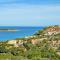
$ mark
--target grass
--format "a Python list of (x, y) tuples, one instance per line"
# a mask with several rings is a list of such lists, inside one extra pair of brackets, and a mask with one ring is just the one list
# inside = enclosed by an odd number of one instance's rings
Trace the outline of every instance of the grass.
[(12, 56), (12, 54), (4, 53), (0, 53), (0, 60), (3, 59), (10, 59)]
[(13, 56), (12, 54), (4, 53), (0, 53), (0, 60), (28, 60), (28, 59), (19, 55), (20, 56)]

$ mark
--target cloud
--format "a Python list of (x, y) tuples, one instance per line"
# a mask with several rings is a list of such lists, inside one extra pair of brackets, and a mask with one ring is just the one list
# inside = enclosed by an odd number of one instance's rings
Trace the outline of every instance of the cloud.
[(34, 5), (24, 4), (18, 4), (12, 3), (14, 4), (8, 4), (1, 6), (0, 7), (0, 25), (12, 25), (25, 26), (33, 26), (46, 25), (59, 24), (60, 24), (59, 21), (60, 23), (60, 5), (51, 5), (53, 6), (49, 5), (36, 5), (32, 4)]

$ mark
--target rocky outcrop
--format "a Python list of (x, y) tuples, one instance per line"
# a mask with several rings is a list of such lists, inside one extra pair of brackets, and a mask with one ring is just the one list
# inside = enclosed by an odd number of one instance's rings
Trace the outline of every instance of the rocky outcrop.
[(60, 33), (60, 26), (49, 26), (51, 27), (47, 27), (44, 31), (46, 34), (47, 35), (57, 34)]

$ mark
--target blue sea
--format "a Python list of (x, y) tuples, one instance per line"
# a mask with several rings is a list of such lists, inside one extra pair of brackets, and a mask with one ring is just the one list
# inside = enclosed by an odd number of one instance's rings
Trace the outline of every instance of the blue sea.
[(18, 38), (22, 38), (26, 36), (31, 36), (32, 35), (37, 31), (41, 29), (43, 29), (43, 27), (25, 27), (13, 26), (0, 26), (0, 29), (15, 29), (20, 31), (13, 31), (15, 32), (11, 31), (0, 31), (0, 41), (9, 40)]

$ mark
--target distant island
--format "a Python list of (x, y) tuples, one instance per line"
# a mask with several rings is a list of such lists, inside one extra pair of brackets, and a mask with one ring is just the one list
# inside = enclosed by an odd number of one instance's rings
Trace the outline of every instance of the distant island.
[(20, 31), (16, 29), (11, 29), (5, 28), (7, 29), (1, 29), (0, 27), (0, 32), (3, 31), (12, 31), (10, 32)]

